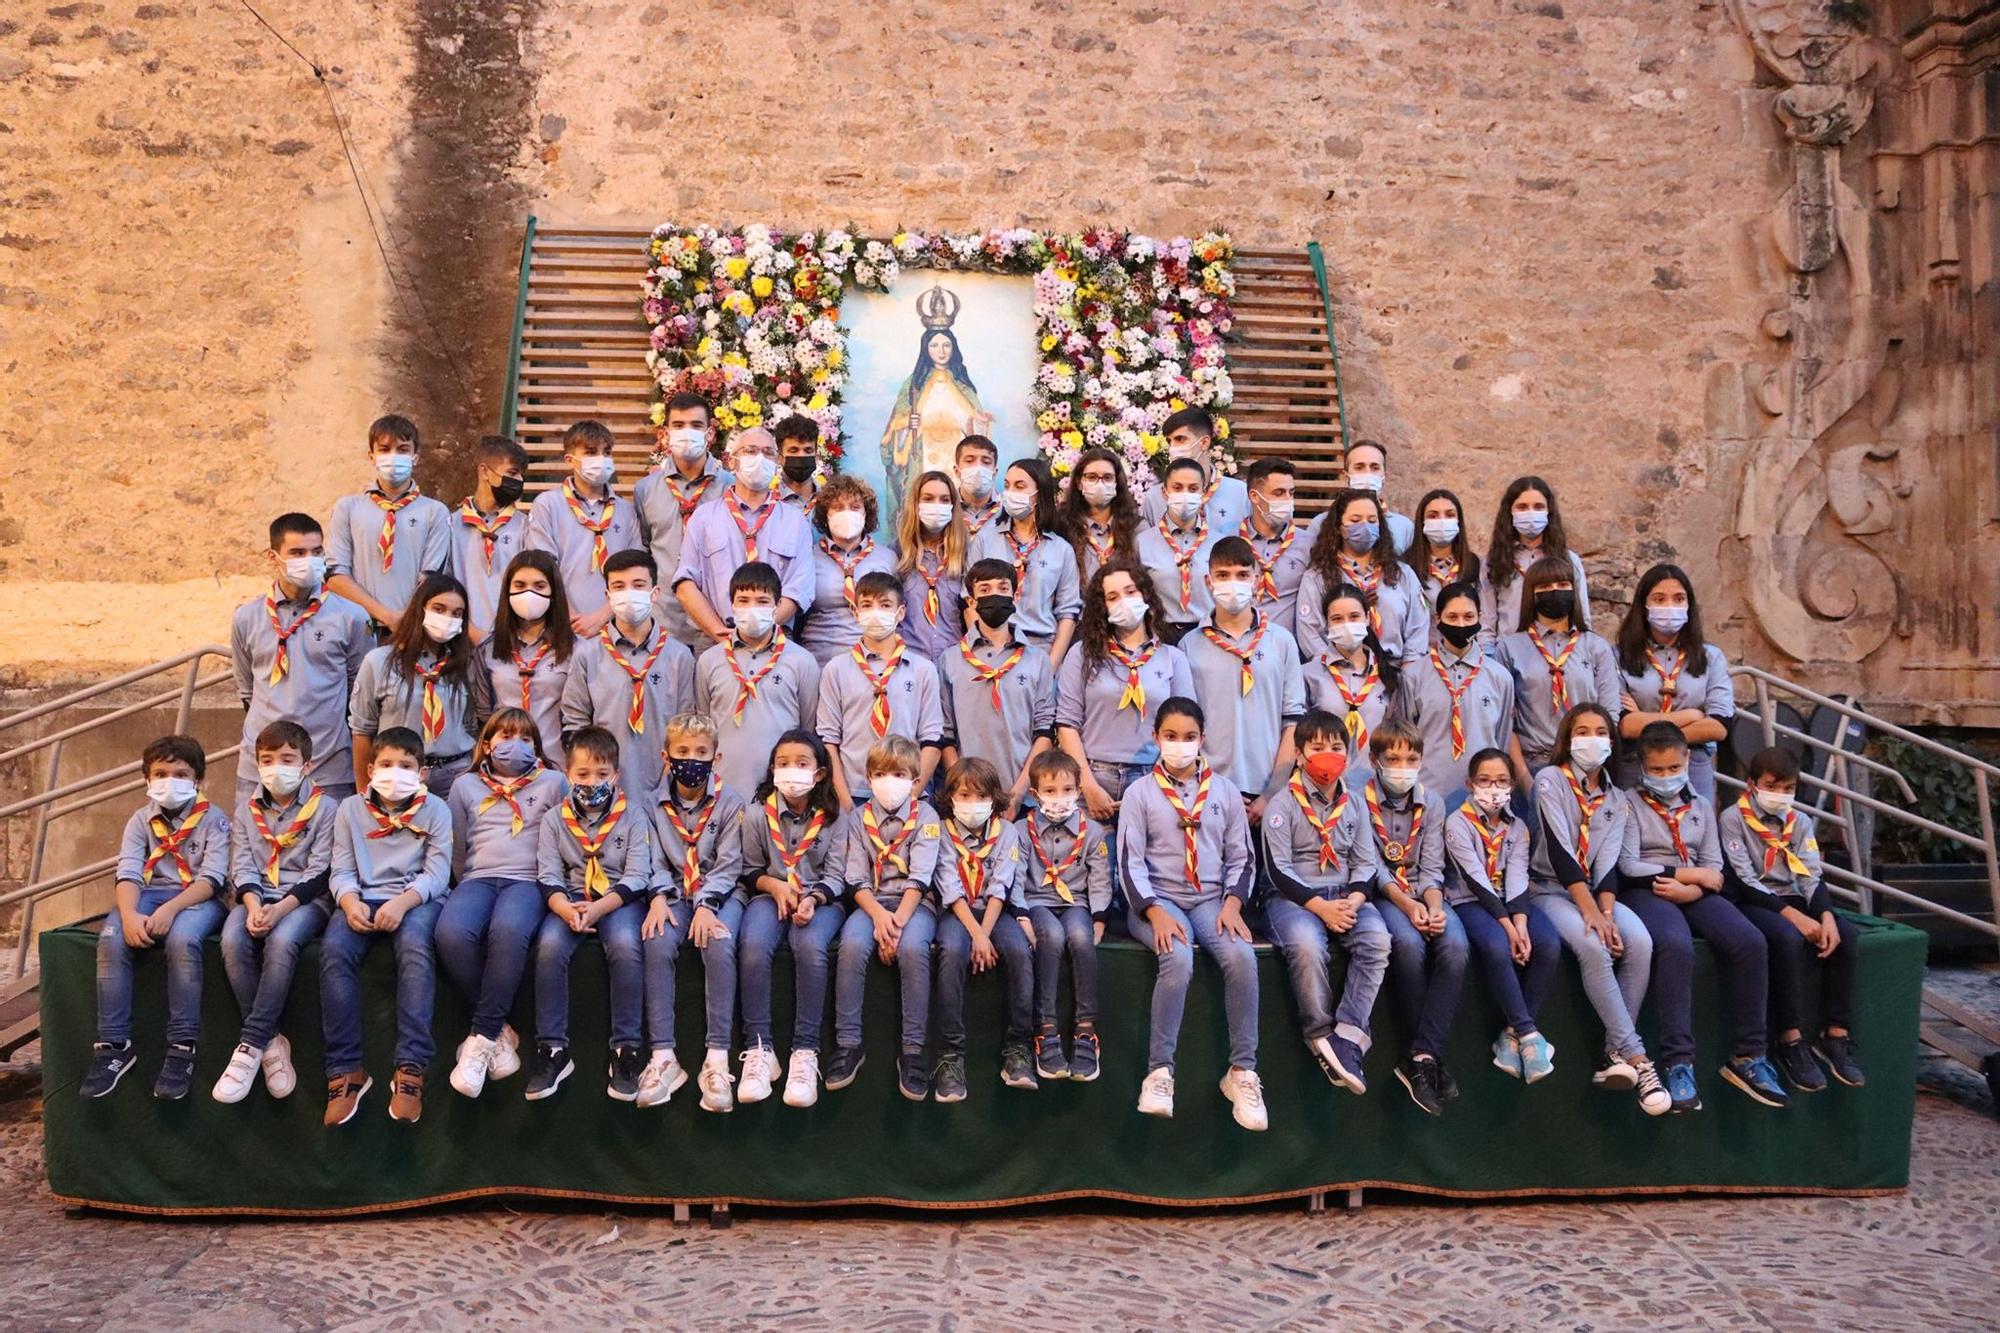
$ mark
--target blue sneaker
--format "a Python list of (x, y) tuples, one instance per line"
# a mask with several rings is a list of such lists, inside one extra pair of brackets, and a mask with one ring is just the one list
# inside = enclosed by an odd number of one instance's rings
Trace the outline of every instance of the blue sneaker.
[(1789, 1105), (1790, 1096), (1781, 1083), (1777, 1070), (1766, 1057), (1737, 1057), (1732, 1059), (1719, 1070), (1720, 1076), (1759, 1104), (1779, 1110)]
[(1521, 1046), (1511, 1030), (1503, 1030), (1493, 1044), (1492, 1049), (1494, 1066), (1517, 1079), (1523, 1077), (1523, 1067)]
[(1366, 1093), (1366, 1084), (1362, 1069), (1365, 1056), (1354, 1042), (1336, 1035), (1330, 1038), (1318, 1038), (1309, 1044), (1330, 1081), (1359, 1095)]
[(1664, 1080), (1666, 1089), (1671, 1099), (1671, 1111), (1676, 1114), (1701, 1110), (1702, 1106), (1693, 1067), (1687, 1063), (1676, 1063), (1667, 1067)]
[(1549, 1076), (1553, 1071), (1554, 1046), (1538, 1032), (1519, 1039), (1519, 1055), (1523, 1080), (1531, 1084)]

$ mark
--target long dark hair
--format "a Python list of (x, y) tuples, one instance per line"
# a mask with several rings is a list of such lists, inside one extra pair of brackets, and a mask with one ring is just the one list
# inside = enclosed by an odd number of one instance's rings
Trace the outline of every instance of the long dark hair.
[(1081, 568), (1089, 551), (1087, 520), (1088, 506), (1081, 494), (1081, 478), (1085, 466), (1098, 462), (1110, 463), (1117, 488), (1109, 507), (1113, 559), (1136, 558), (1136, 543), (1140, 512), (1130, 486), (1128, 475), (1120, 457), (1107, 447), (1094, 446), (1083, 451), (1069, 474), (1066, 491), (1059, 509), (1060, 518), (1066, 524)]
[(1489, 585), (1497, 592), (1503, 592), (1519, 574), (1517, 561), (1521, 542), (1511, 519), (1512, 505), (1523, 494), (1533, 489), (1547, 498), (1549, 519), (1541, 538), (1541, 555), (1560, 557), (1566, 561), (1570, 553), (1555, 491), (1546, 481), (1537, 476), (1530, 475), (1518, 478), (1507, 487), (1499, 503), (1486, 556)]
[[(1533, 562), (1525, 574), (1517, 632), (1525, 632), (1535, 625), (1538, 615), (1534, 605), (1534, 598), (1540, 590), (1556, 582), (1567, 581), (1575, 585), (1575, 570), (1567, 557), (1553, 557), (1545, 555)], [(1568, 619), (1568, 627), (1573, 634), (1587, 631), (1587, 608), (1578, 589)]]
[[(966, 369), (961, 348), (955, 335), (949, 328), (941, 329), (925, 328), (921, 334), (914, 367), (910, 377), (911, 401), (913, 408), (918, 395), (927, 384), (932, 373), (942, 370), (969, 390), (977, 391)], [(943, 336), (951, 342), (951, 355), (944, 365), (940, 366), (931, 359), (927, 345), (935, 336)]]
[(532, 568), (542, 573), (549, 582), (549, 605), (543, 619), (544, 640), (554, 653), (556, 662), (568, 662), (575, 648), (575, 634), (571, 624), (565, 587), (554, 554), (539, 550), (524, 550), (514, 556), (503, 573), (490, 639), (492, 661), (510, 663), (519, 646), (520, 621), (511, 607), (510, 587), (514, 575), (523, 568)]
[[(1041, 457), (1025, 457), (1009, 462), (1001, 473), (1001, 487), (1004, 491), (1006, 472), (1018, 469), (1028, 476), (1035, 485), (1037, 501), (1033, 514), (1039, 535), (1066, 539), (1069, 531), (1056, 505), (1056, 484), (1049, 464)], [(1014, 521), (1003, 513), (1001, 517), (1010, 530)]]
[[(1364, 622), (1367, 626), (1364, 644), (1373, 655), (1386, 699), (1393, 700), (1398, 697), (1401, 678), (1400, 666), (1383, 650), (1370, 617)], [(1324, 615), (1336, 600), (1349, 599), (1356, 601), (1366, 610), (1369, 604), (1366, 596), (1361, 589), (1345, 582), (1338, 582), (1331, 586), (1322, 600), (1320, 609)]]
[(1667, 581), (1678, 581), (1688, 595), (1688, 620), (1678, 634), (1677, 642), (1690, 668), (1699, 668), (1705, 660), (1706, 644), (1694, 585), (1683, 570), (1675, 564), (1662, 563), (1649, 568), (1639, 580), (1617, 636), (1617, 645), (1621, 671), (1630, 676), (1639, 676), (1647, 670), (1645, 651), (1651, 636), (1646, 610), (1647, 598), (1658, 585)]
[[(829, 824), (840, 815), (832, 777), (832, 761), (826, 745), (815, 732), (802, 728), (793, 728), (783, 733), (774, 744), (766, 765), (766, 772), (755, 793), (755, 800), (762, 803), (776, 791), (773, 780), (776, 750), (788, 744), (798, 744), (809, 748), (822, 775), (804, 799), (807, 808), (826, 814)], [(833, 831), (830, 827), (822, 831), (823, 838)]]
[(427, 651), (435, 654), (444, 666), (439, 679), (465, 688), (464, 726), (476, 735), (475, 717), (479, 696), (473, 685), (472, 652), (468, 614), (458, 635), (441, 648), (431, 642), (424, 628), (425, 606), (432, 598), (454, 592), (469, 610), (469, 601), (464, 587), (456, 578), (441, 572), (425, 573), (398, 621), (388, 644), (391, 665), (405, 681), (416, 680), (416, 664)]
[(1344, 513), (1350, 503), (1364, 501), (1374, 506), (1378, 528), (1377, 542), (1366, 554), (1372, 558), (1383, 577), (1392, 579), (1397, 557), (1394, 539), (1386, 520), (1386, 513), (1379, 495), (1372, 491), (1349, 488), (1339, 492), (1325, 512), (1325, 516), (1308, 554), (1308, 567), (1319, 572), (1324, 583), (1330, 585), (1344, 580), (1337, 559), (1344, 550)]
[(1431, 577), (1429, 565), (1430, 551), (1429, 544), (1422, 531), (1425, 512), (1434, 501), (1445, 500), (1458, 512), (1459, 533), (1449, 548), (1452, 558), (1459, 564), (1455, 581), (1478, 582), (1481, 565), (1480, 557), (1471, 549), (1465, 507), (1454, 492), (1445, 488), (1435, 488), (1425, 493), (1417, 505), (1414, 516), (1416, 530), (1409, 548), (1403, 555), (1403, 559), (1416, 575), (1420, 586)]
[(1115, 555), (1093, 573), (1085, 588), (1078, 632), (1083, 680), (1087, 683), (1109, 660), (1109, 646), (1116, 632), (1108, 618), (1104, 584), (1110, 574), (1123, 573), (1132, 579), (1148, 606), (1145, 628), (1149, 636), (1157, 637), (1164, 620), (1164, 611), (1151, 578), (1135, 560)]

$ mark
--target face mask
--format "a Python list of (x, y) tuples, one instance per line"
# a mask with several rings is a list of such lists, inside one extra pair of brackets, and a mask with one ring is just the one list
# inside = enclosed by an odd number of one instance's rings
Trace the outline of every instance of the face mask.
[(576, 785), (572, 790), (573, 801), (580, 810), (597, 810), (608, 806), (616, 794), (616, 784), (612, 782)]
[(372, 773), (370, 781), (370, 790), (380, 799), (394, 803), (406, 801), (415, 795), (422, 786), (421, 777), (416, 770), (397, 767), (379, 767)]
[(1433, 544), (1439, 546), (1447, 546), (1456, 541), (1461, 529), (1460, 523), (1455, 519), (1441, 518), (1426, 520), (1423, 525), (1423, 532), (1426, 539)]
[(303, 782), (304, 770), (301, 765), (268, 765), (259, 767), (258, 771), (260, 783), (269, 794), (280, 799), (288, 798), (299, 789)]
[(1512, 512), (1512, 523), (1518, 535), (1529, 537), (1540, 536), (1548, 526), (1549, 515), (1547, 510), (1527, 510)]
[(815, 769), (790, 766), (774, 769), (772, 782), (774, 789), (788, 798), (799, 798), (805, 796), (815, 786)]
[(1383, 489), (1384, 477), (1381, 473), (1363, 473), (1350, 476), (1348, 484), (1351, 489), (1359, 490), (1377, 494)]
[(193, 780), (175, 777), (155, 779), (148, 783), (147, 792), (149, 800), (162, 809), (178, 809), (187, 805), (194, 800), (198, 788)]
[(496, 741), (490, 751), (490, 761), (494, 770), (504, 776), (512, 777), (527, 771), (534, 764), (536, 757), (535, 749), (529, 741), (518, 737), (508, 737)]
[(960, 469), (957, 474), (960, 488), (968, 497), (978, 500), (983, 500), (992, 494), (995, 477), (995, 468), (982, 464), (968, 466)]
[(1380, 525), (1372, 520), (1346, 524), (1343, 530), (1343, 539), (1349, 551), (1358, 554), (1364, 553), (1374, 548), (1380, 535)]
[(706, 431), (700, 428), (684, 427), (669, 431), (669, 448), (674, 457), (683, 461), (690, 461), (707, 453), (708, 449)]
[(1440, 623), (1437, 628), (1439, 636), (1456, 649), (1462, 650), (1471, 644), (1478, 634), (1480, 628), (1477, 623), (1461, 625)]
[(495, 483), (493, 490), (496, 505), (500, 508), (512, 506), (520, 500), (524, 492), (524, 479), (517, 477), (505, 476)]
[(710, 781), (713, 769), (713, 760), (685, 759), (669, 760), (669, 769), (673, 782), (685, 788), (706, 788)]
[(1016, 607), (1014, 598), (998, 595), (989, 595), (978, 598), (975, 604), (979, 618), (988, 627), (998, 629), (1006, 625), (1015, 613)]
[(1057, 822), (1061, 822), (1067, 819), (1075, 812), (1078, 802), (1075, 795), (1051, 796), (1042, 796), (1038, 794), (1037, 799), (1041, 812), (1047, 819)]
[(1642, 776), (1642, 783), (1652, 794), (1663, 799), (1669, 799), (1679, 794), (1683, 789), (1687, 780), (1686, 770), (1664, 776), (1648, 774)]
[(809, 455), (788, 457), (783, 461), (782, 470), (787, 480), (796, 485), (802, 485), (810, 480), (817, 470), (818, 462), (815, 457)]
[(776, 464), (770, 456), (759, 453), (740, 456), (735, 464), (734, 475), (738, 484), (752, 493), (760, 493), (768, 490), (776, 473)]
[(1169, 768), (1184, 768), (1195, 763), (1199, 755), (1200, 749), (1200, 741), (1160, 741), (1159, 746), (1162, 759)]
[(838, 541), (852, 541), (860, 535), (865, 521), (865, 514), (861, 511), (844, 509), (831, 512), (827, 517), (828, 530), (831, 536)]
[(1364, 642), (1368, 631), (1368, 625), (1360, 622), (1339, 622), (1328, 626), (1326, 631), (1329, 642), (1343, 653), (1351, 653)]
[(1165, 501), (1165, 508), (1168, 515), (1176, 524), (1184, 525), (1190, 521), (1202, 505), (1202, 496), (1198, 493), (1181, 492), (1168, 495)]
[(1417, 781), (1420, 770), (1415, 768), (1378, 768), (1374, 771), (1385, 789), (1394, 795), (1400, 796), (1412, 789)]
[(306, 591), (318, 589), (324, 582), (326, 571), (326, 560), (321, 556), (290, 557), (281, 563), (285, 580), (296, 588)]
[(512, 592), (509, 597), (510, 608), (518, 619), (530, 623), (541, 620), (547, 612), (550, 605), (550, 597), (546, 594), (530, 590)]
[(1107, 601), (1107, 618), (1113, 626), (1122, 630), (1134, 629), (1144, 621), (1148, 608), (1143, 596), (1134, 596)]
[(1036, 507), (1037, 495), (1034, 490), (1009, 490), (1002, 493), (1001, 500), (1004, 511), (1012, 518), (1018, 519), (1032, 513)]
[(900, 621), (900, 615), (897, 611), (880, 608), (868, 608), (857, 612), (857, 621), (863, 637), (877, 639), (886, 638), (894, 633)]
[(405, 454), (381, 454), (374, 457), (374, 469), (380, 481), (392, 487), (399, 487), (410, 480), (414, 466), (414, 456)]
[(1186, 458), (1204, 459), (1207, 449), (1200, 441), (1177, 441), (1169, 440), (1168, 445), (1168, 455), (1170, 460), (1178, 460)]
[(1511, 800), (1511, 788), (1502, 786), (1496, 787), (1481, 786), (1473, 789), (1472, 794), (1475, 803), (1481, 810), (1490, 815), (1498, 814), (1507, 808)]
[(1262, 501), (1268, 521), (1275, 526), (1282, 527), (1291, 523), (1295, 514), (1295, 501), (1289, 498), (1279, 500), (1266, 500)]
[(1331, 787), (1341, 779), (1346, 769), (1346, 757), (1341, 751), (1324, 751), (1306, 758), (1301, 766), (1308, 779), (1323, 788)]
[(1593, 772), (1601, 769), (1610, 756), (1612, 745), (1610, 738), (1602, 736), (1579, 736), (1572, 739), (1570, 753), (1571, 759), (1581, 768)]
[(594, 486), (603, 486), (608, 484), (616, 474), (616, 458), (592, 455), (580, 458), (575, 465), (576, 474), (583, 481)]
[(463, 626), (463, 617), (436, 611), (425, 611), (423, 618), (423, 626), (426, 636), (435, 644), (441, 645), (448, 644), (461, 633)]
[(900, 811), (908, 800), (913, 787), (913, 779), (898, 775), (882, 774), (871, 778), (869, 782), (871, 795), (880, 807), (887, 811)]
[(1649, 624), (1652, 629), (1663, 634), (1675, 634), (1684, 628), (1688, 621), (1689, 616), (1688, 609), (1684, 606), (1658, 606), (1647, 608), (1646, 613)]
[(748, 605), (734, 609), (735, 625), (740, 635), (749, 639), (760, 639), (771, 632), (775, 619), (775, 608), (761, 605)]
[(1796, 799), (1795, 794), (1775, 792), (1757, 788), (1754, 792), (1754, 801), (1758, 808), (1771, 817), (1782, 819), (1792, 812)]
[(635, 625), (650, 618), (654, 595), (650, 589), (631, 589), (627, 588), (610, 592), (607, 599), (614, 616), (624, 623)]
[(1092, 506), (1109, 506), (1115, 497), (1117, 488), (1115, 481), (1087, 481), (1079, 484), (1083, 499)]
[(924, 503), (917, 507), (919, 522), (924, 531), (934, 533), (944, 530), (949, 524), (952, 514), (952, 506), (948, 503)]
[(1554, 620), (1568, 620), (1573, 615), (1575, 608), (1575, 592), (1568, 589), (1546, 589), (1536, 593), (1533, 604), (1538, 617)]
[(1217, 607), (1227, 612), (1238, 612), (1249, 606), (1252, 598), (1252, 585), (1246, 581), (1231, 581), (1212, 583), (1212, 594)]
[(955, 816), (963, 829), (976, 830), (984, 829), (990, 819), (993, 809), (993, 802), (989, 800), (971, 800), (954, 802)]

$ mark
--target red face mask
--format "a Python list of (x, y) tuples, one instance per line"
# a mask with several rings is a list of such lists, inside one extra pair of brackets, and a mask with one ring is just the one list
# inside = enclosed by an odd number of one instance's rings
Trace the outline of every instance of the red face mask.
[(1306, 758), (1302, 763), (1303, 770), (1308, 778), (1322, 787), (1330, 787), (1341, 779), (1346, 767), (1346, 757), (1343, 752), (1335, 750), (1321, 752)]

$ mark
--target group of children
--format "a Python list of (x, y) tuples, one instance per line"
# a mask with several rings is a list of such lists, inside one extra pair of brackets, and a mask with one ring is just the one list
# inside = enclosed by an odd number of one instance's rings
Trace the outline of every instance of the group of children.
[[(212, 1093), (224, 1103), (297, 1085), (281, 1020), (300, 949), (318, 937), (328, 1126), (349, 1121), (373, 1085), (363, 1062), (358, 971), (377, 936), (395, 953), (397, 1033), (387, 1109), (404, 1122), (421, 1115), (439, 961), (473, 1014), (449, 1079), (468, 1098), (526, 1068), (525, 1096), (549, 1098), (572, 1072), (568, 967), (584, 935), (597, 935), (610, 973), (609, 1096), (658, 1106), (692, 1079), (708, 1111), (781, 1095), (793, 1107), (853, 1083), (863, 1064), (862, 998), (872, 961), (896, 968), (902, 1003), (895, 1078), (909, 1099), (967, 1097), (965, 1000), (969, 978), (998, 970), (1006, 1014), (998, 1073), (1011, 1088), (1099, 1075), (1097, 945), (1112, 925), (1159, 955), (1140, 1111), (1172, 1115), (1177, 1036), (1197, 953), (1222, 971), (1230, 1053), (1221, 1088), (1244, 1128), (1268, 1124), (1257, 1068), (1257, 934), (1282, 953), (1307, 1046), (1335, 1084), (1363, 1093), (1374, 1006), (1386, 983), (1408, 1039), (1394, 1073), (1429, 1114), (1458, 1094), (1442, 1058), (1472, 955), (1502, 1016), (1493, 1063), (1529, 1083), (1551, 1073), (1554, 1053), (1535, 1016), (1567, 950), (1606, 1034), (1593, 1079), (1656, 1114), (1700, 1107), (1690, 1016), (1693, 936), (1710, 941), (1728, 986), (1735, 1048), (1719, 1076), (1763, 1105), (1862, 1076), (1849, 1027), (1855, 929), (1831, 910), (1789, 752), (1759, 753), (1740, 799), (1718, 810), (1713, 755), (1733, 710), (1726, 662), (1703, 637), (1691, 579), (1671, 564), (1646, 572), (1614, 643), (1590, 631), (1586, 581), (1547, 482), (1525, 477), (1507, 488), (1484, 562), (1470, 550), (1457, 497), (1432, 490), (1409, 520), (1381, 502), (1387, 450), (1363, 441), (1348, 452), (1349, 486), (1311, 523), (1295, 523), (1295, 468), (1276, 458), (1222, 476), (1205, 413), (1170, 417), (1163, 484), (1138, 492), (1114, 452), (1086, 449), (1063, 488), (1035, 457), (1009, 463), (980, 435), (912, 484), (893, 545), (878, 544), (875, 490), (841, 474), (817, 480), (818, 428), (801, 416), (735, 435), (718, 461), (709, 404), (684, 394), (667, 401), (660, 463), (620, 497), (610, 430), (584, 421), (565, 435), (566, 479), (522, 509), (526, 454), (504, 437), (480, 442), (474, 493), (452, 512), (415, 487), (416, 427), (386, 416), (369, 431), (374, 485), (335, 504), (329, 537), (309, 515), (282, 515), (270, 528), (271, 591), (236, 612), (231, 645), (245, 722), (233, 819), (201, 799), (202, 747), (173, 735), (144, 751), (148, 803), (128, 824), (99, 953), (99, 1032), (83, 1095), (105, 1096), (130, 1067), (131, 951), (161, 943), (168, 957), (168, 1046), (154, 1093), (185, 1097), (194, 1081), (203, 940), (217, 929), (244, 1026)], [(692, 1071), (676, 1054), (676, 963), (688, 946), (703, 960), (704, 1049)], [(776, 1055), (770, 974), (781, 941), (793, 956), (795, 1011), (788, 1061)], [(1825, 962), (1821, 1028), (1809, 1034), (1800, 1010), (1809, 950)], [(532, 963), (535, 1025), (526, 1042), (508, 1020)], [(1657, 1065), (1635, 1028), (1649, 993), (1660, 1033)], [(1066, 960), (1072, 1005), (1066, 1040), (1058, 1002)], [(833, 1047), (820, 1063), (830, 986)]]

